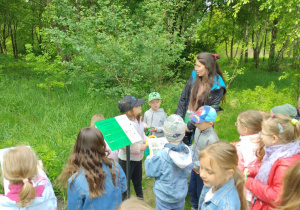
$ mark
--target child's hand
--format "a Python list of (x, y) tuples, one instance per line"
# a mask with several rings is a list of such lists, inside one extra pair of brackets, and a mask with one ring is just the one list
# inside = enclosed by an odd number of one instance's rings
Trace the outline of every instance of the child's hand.
[(145, 151), (147, 149), (148, 145), (144, 144), (142, 144), (141, 147), (141, 151)]
[(41, 170), (43, 170), (43, 164), (41, 160), (38, 160), (37, 164), (37, 168)]
[(154, 128), (149, 130), (149, 132), (157, 132), (157, 127)]
[(248, 168), (245, 168), (243, 174), (244, 172), (245, 179), (247, 179), (249, 174), (249, 172)]
[(144, 129), (145, 132), (149, 127), (150, 126), (145, 126)]

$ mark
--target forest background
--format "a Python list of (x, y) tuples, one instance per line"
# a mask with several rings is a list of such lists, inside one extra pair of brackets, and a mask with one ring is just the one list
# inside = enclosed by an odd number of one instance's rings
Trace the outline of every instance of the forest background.
[[(35, 150), (42, 161), (52, 182), (57, 178), (70, 154), (78, 133), (82, 127), (89, 126), (91, 117), (95, 114), (100, 113), (109, 118), (120, 114), (117, 108), (117, 101), (127, 94), (146, 98), (151, 91), (159, 91), (163, 98), (161, 107), (170, 115), (175, 112), (180, 94), (193, 68), (196, 54), (204, 51), (221, 54), (219, 63), (227, 81), (226, 103), (220, 104), (225, 111), (219, 112), (220, 120), (215, 127), (220, 139), (228, 141), (237, 141), (239, 136), (234, 125), (238, 114), (242, 111), (252, 109), (269, 111), (273, 106), (289, 103), (296, 105), (300, 89), (300, 8), (299, 0), (237, 0), (233, 1), (215, 0), (210, 1), (194, 0), (27, 0), (0, 0), (0, 148), (28, 144)], [(143, 183), (146, 202), (154, 207), (153, 180), (144, 176)], [(66, 199), (66, 191), (55, 185), (55, 190), (59, 198)], [(144, 112), (150, 107), (145, 103), (142, 108)], [(187, 197), (186, 210), (191, 208)]]

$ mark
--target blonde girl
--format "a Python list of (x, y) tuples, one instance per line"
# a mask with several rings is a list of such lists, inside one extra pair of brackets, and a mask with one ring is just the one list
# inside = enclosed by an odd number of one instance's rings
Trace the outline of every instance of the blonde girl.
[[(261, 162), (256, 155), (258, 148), (259, 150), (261, 139), (259, 133), (261, 130), (261, 126), (263, 118), (259, 111), (252, 110), (248, 110), (239, 114), (237, 118), (236, 126), (238, 131), (240, 135), (240, 141), (236, 145), (237, 152), (239, 160), (238, 161), (238, 168), (243, 172), (249, 167), (259, 167), (261, 164)], [(247, 201), (250, 202), (252, 198), (252, 194), (248, 191), (245, 192)]]
[(199, 201), (199, 210), (214, 209), (226, 209), (230, 206), (230, 209), (239, 210), (243, 210), (247, 208), (247, 204), (244, 195), (244, 180), (243, 176), (241, 172), (237, 167), (238, 163), (238, 158), (235, 146), (225, 142), (219, 141), (208, 146), (201, 151), (200, 156), (200, 175), (203, 180), (204, 185)]
[(238, 168), (243, 172), (245, 168), (250, 167), (252, 167), (260, 163), (257, 158), (256, 155), (256, 151), (259, 147), (261, 140), (259, 133), (261, 130), (261, 126), (263, 119), (262, 115), (257, 111), (253, 110), (248, 110), (239, 114), (236, 123), (237, 129), (240, 135), (240, 139), (241, 141), (236, 144), (237, 151), (239, 159), (238, 164)]
[(0, 209), (16, 209), (25, 208), (29, 210), (34, 209), (39, 209), (52, 210), (56, 209), (57, 205), (57, 200), (54, 193), (51, 183), (43, 170), (43, 166), (41, 161), (38, 162), (37, 158), (34, 152), (29, 148), (25, 146), (20, 146), (10, 150), (7, 154), (4, 155), (3, 162), (3, 177), (9, 181), (9, 187), (8, 185), (9, 192), (5, 195), (0, 195)]
[(282, 183), (284, 175), (289, 166), (299, 159), (300, 146), (298, 139), (300, 131), (300, 123), (294, 119), (292, 120), (288, 115), (278, 114), (271, 114), (269, 118), (263, 121), (262, 125), (261, 138), (265, 145), (265, 153), (262, 164), (258, 172), (249, 168), (249, 175), (246, 181), (246, 186), (253, 194), (251, 209), (271, 209), (278, 206), (278, 201), (283, 188)]
[(283, 183), (283, 193), (281, 194), (280, 205), (275, 209), (278, 210), (299, 210), (300, 208), (300, 160), (298, 160), (293, 166), (288, 169), (285, 175)]
[[(144, 154), (144, 152), (148, 146), (144, 143), (146, 142), (146, 137), (144, 133), (144, 126), (142, 120), (142, 110), (141, 106), (144, 102), (144, 99), (137, 99), (131, 95), (127, 95), (120, 100), (118, 104), (118, 107), (121, 112), (126, 115), (133, 124), (135, 128), (140, 135), (142, 140), (130, 145), (130, 174), (125, 174), (127, 175), (127, 179), (132, 180), (135, 191), (137, 197), (143, 199), (142, 182), (142, 161)], [(119, 162), (124, 171), (126, 172), (126, 147), (119, 150)], [(125, 199), (126, 191), (123, 195), (123, 200)]]
[(102, 210), (116, 209), (122, 201), (122, 194), (126, 189), (126, 178), (122, 169), (118, 163), (106, 156), (106, 148), (104, 139), (102, 134), (96, 127), (87, 127), (82, 129), (79, 133), (71, 155), (68, 159), (67, 164), (58, 179), (61, 181), (62, 187), (68, 187), (68, 203), (67, 205), (68, 209), (96, 209), (101, 207)]

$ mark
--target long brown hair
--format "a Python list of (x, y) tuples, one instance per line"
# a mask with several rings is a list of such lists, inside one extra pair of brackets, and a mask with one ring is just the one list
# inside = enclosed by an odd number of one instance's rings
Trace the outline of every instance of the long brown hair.
[(283, 184), (283, 191), (281, 195), (281, 200), (280, 205), (275, 209), (278, 210), (298, 210), (300, 207), (300, 160), (299, 160), (294, 163), (294, 165), (289, 168), (286, 173), (284, 177)]
[[(103, 164), (107, 165), (112, 176), (112, 180), (115, 187), (117, 187), (116, 182), (117, 173), (115, 169), (114, 161), (106, 156), (106, 145), (102, 133), (97, 129), (93, 127), (87, 127), (82, 129), (79, 133), (71, 155), (68, 159), (67, 164), (65, 168), (62, 172), (58, 178), (62, 187), (66, 188), (68, 184), (68, 179), (74, 174), (81, 171), (81, 166), (84, 170), (84, 173), (88, 183), (89, 187), (90, 194), (90, 198), (102, 196), (102, 193), (106, 193), (105, 186), (106, 173), (103, 170)], [(73, 181), (76, 179), (74, 178), (70, 185), (72, 188)]]
[[(20, 192), (18, 194), (20, 200), (15, 204), (20, 207), (25, 207), (30, 205), (32, 200), (35, 198), (36, 194), (35, 190), (31, 182), (33, 178), (37, 175), (38, 171), (37, 166), (37, 158), (34, 152), (29, 148), (25, 146), (19, 146), (14, 149), (10, 150), (3, 158), (3, 175), (8, 181), (9, 179), (10, 184), (23, 185)], [(24, 179), (28, 179), (28, 181), (23, 181)]]
[(244, 191), (245, 183), (244, 178), (241, 172), (237, 167), (238, 163), (238, 158), (236, 149), (233, 145), (226, 142), (220, 141), (218, 141), (205, 147), (200, 153), (199, 157), (200, 159), (206, 156), (208, 156), (213, 160), (222, 168), (225, 170), (234, 170), (234, 175), (233, 175), (235, 186), (237, 190), (239, 197), (241, 205), (241, 210), (247, 209), (247, 203), (244, 195)]
[[(225, 83), (225, 80), (222, 72), (213, 54), (205, 52), (198, 54), (196, 59), (206, 67), (208, 71), (207, 73), (207, 77), (201, 77), (197, 76), (193, 84), (190, 99), (190, 103), (189, 108), (193, 111), (195, 111), (200, 107), (204, 105), (209, 105), (209, 97), (211, 92), (211, 88), (214, 82), (214, 77), (218, 75), (219, 74), (222, 78)], [(223, 102), (225, 99), (225, 95), (224, 93), (222, 100)], [(218, 54), (216, 57), (218, 60), (220, 57)], [(199, 88), (201, 89), (201, 93), (199, 96)]]

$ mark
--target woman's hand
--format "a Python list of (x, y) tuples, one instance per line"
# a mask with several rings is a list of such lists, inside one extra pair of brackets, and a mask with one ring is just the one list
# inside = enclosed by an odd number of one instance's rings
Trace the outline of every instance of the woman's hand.
[(189, 131), (187, 126), (186, 124), (185, 132), (191, 132), (190, 129)]

